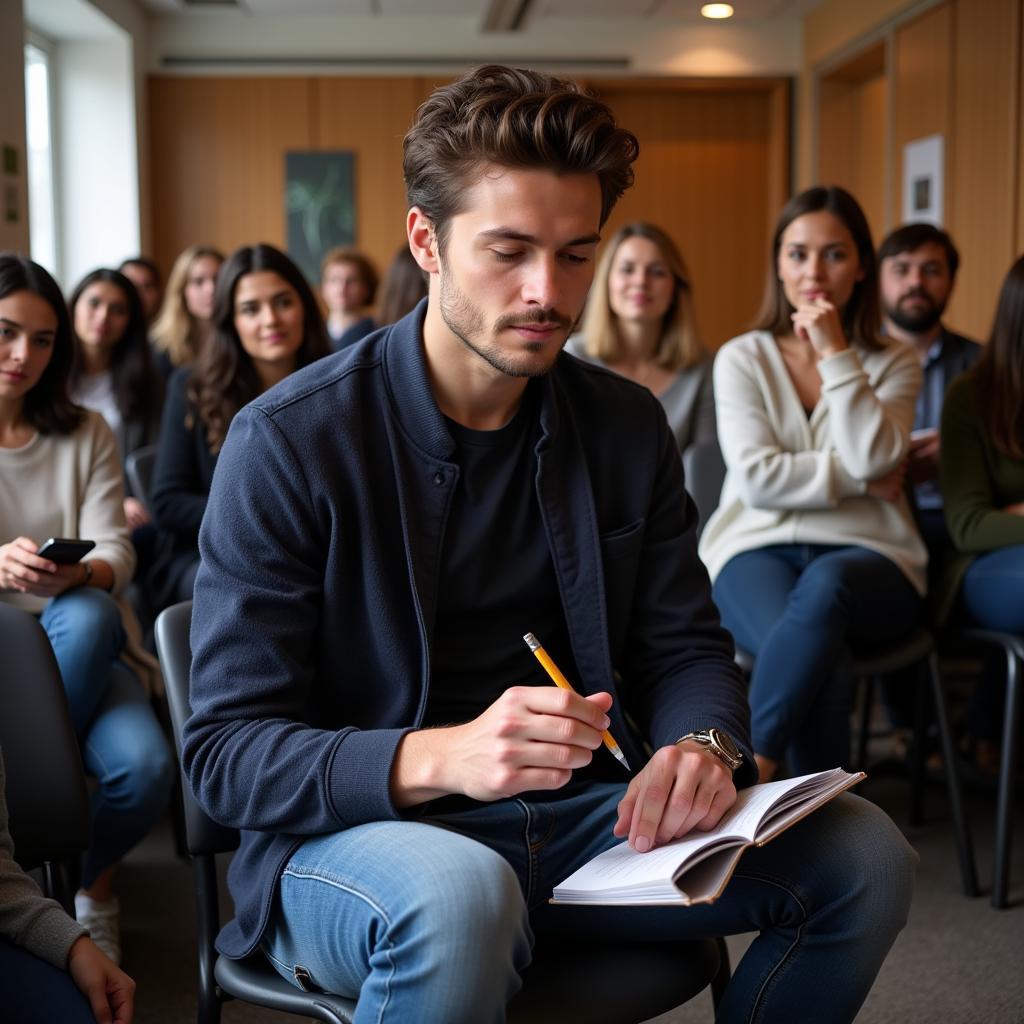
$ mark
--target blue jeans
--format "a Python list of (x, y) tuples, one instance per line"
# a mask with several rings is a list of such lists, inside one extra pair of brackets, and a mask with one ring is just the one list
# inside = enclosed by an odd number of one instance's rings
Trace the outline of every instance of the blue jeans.
[[(967, 620), (983, 628), (1016, 634), (1024, 634), (1024, 545), (1016, 545), (993, 551), (978, 557), (972, 562), (963, 579), (960, 597), (960, 607)], [(1001, 739), (1005, 691), (1005, 660), (1000, 656), (990, 656), (985, 663), (985, 668), (971, 698), (968, 714), (971, 734), (976, 737), (997, 741)]]
[(506, 1001), (519, 989), (519, 974), (528, 964), (534, 934), (559, 933), (565, 943), (576, 937), (667, 941), (760, 931), (736, 969), (719, 1012), (719, 1022), (784, 1021), (844, 1022), (853, 1020), (908, 912), (917, 857), (888, 817), (874, 805), (848, 794), (839, 797), (762, 848), (748, 849), (723, 896), (715, 904), (691, 907), (554, 907), (546, 903), (553, 886), (585, 861), (617, 842), (611, 833), (624, 784), (572, 783), (562, 790), (484, 804), (453, 798), (426, 806), (420, 820), (377, 822), (306, 840), (284, 868), (263, 947), (281, 975), (294, 981), (295, 967), (306, 968), (312, 987), (358, 998), (355, 1023), (481, 1024), (504, 1021)]
[(864, 548), (815, 545), (777, 545), (742, 553), (729, 560), (714, 582), (713, 595), (725, 627), (756, 660), (749, 693), (754, 751), (778, 762), (785, 757), (793, 774), (799, 775), (847, 764), (850, 752), (849, 717), (852, 705), (852, 678), (843, 667), (849, 663), (851, 645), (868, 648), (895, 641), (919, 625), (923, 601), (897, 566), (884, 556)]
[(4, 1024), (52, 1024), (58, 1020), (62, 1024), (95, 1024), (95, 1017), (87, 1000), (77, 987), (68, 973), (39, 958), (0, 936), (0, 1007)]
[(110, 595), (93, 587), (72, 589), (50, 601), (40, 617), (58, 661), (85, 767), (100, 783), (92, 799), (93, 842), (82, 863), (82, 886), (88, 888), (103, 870), (117, 863), (142, 838), (159, 817), (167, 803), (175, 767), (168, 745), (144, 690), (136, 675), (119, 659), (126, 642), (119, 609)]

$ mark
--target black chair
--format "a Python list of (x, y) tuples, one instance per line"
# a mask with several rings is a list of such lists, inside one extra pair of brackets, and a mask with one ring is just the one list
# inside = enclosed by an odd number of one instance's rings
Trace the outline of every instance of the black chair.
[[(523, 990), (509, 1003), (509, 1021), (560, 1024), (626, 1024), (647, 1020), (677, 1007), (710, 985), (716, 1007), (730, 977), (728, 954), (722, 939), (664, 943), (598, 943), (582, 941), (547, 953), (539, 944), (532, 964), (524, 974)], [(199, 1024), (214, 1024), (219, 1020), (222, 1001), (232, 998), (325, 1021), (351, 1023), (356, 1001), (337, 996), (303, 992), (278, 975), (261, 953), (240, 961), (217, 955), (213, 942), (220, 927), (215, 855), (238, 848), (238, 832), (215, 823), (199, 806), (184, 779), (186, 840), (196, 874), (199, 963)], [(177, 748), (180, 754), (181, 729), (189, 713), (188, 684), (191, 656), (189, 641), (192, 602), (183, 602), (163, 611), (156, 621), (156, 639), (164, 674)]]
[(125, 472), (133, 494), (149, 509), (149, 489), (157, 453), (157, 444), (143, 446), (130, 453), (125, 460)]
[(1004, 708), (1003, 737), (997, 800), (996, 843), (990, 903), (995, 908), (1001, 909), (1007, 907), (1012, 840), (1012, 820), (1016, 779), (1015, 772), (1018, 757), (1021, 707), (1021, 687), (1024, 674), (1024, 636), (971, 627), (945, 629), (941, 638), (943, 644), (951, 647), (1000, 651), (1006, 660), (1006, 695)]
[[(851, 670), (855, 680), (864, 682), (864, 689), (856, 766), (860, 771), (865, 768), (870, 716), (876, 684), (884, 676), (914, 668), (919, 670), (916, 718), (911, 753), (911, 797), (909, 821), (918, 825), (923, 819), (923, 807), (929, 700), (933, 704), (941, 744), (964, 896), (975, 897), (979, 892), (972, 840), (965, 810), (954, 742), (932, 634), (927, 629), (919, 628), (907, 637), (895, 643), (873, 649), (855, 651)], [(748, 652), (737, 649), (736, 661), (749, 676), (753, 669), (754, 659)]]
[(40, 869), (45, 893), (60, 902), (72, 917), (79, 857), (90, 843), (91, 819), (84, 772), (59, 669), (47, 635), (33, 614), (0, 602), (0, 741), (6, 768), (6, 800), (9, 812), (9, 827), (19, 864), (26, 870)]
[(692, 445), (685, 450), (682, 456), (685, 485), (698, 510), (698, 536), (702, 533), (707, 521), (718, 505), (726, 473), (726, 468), (717, 438), (708, 438)]

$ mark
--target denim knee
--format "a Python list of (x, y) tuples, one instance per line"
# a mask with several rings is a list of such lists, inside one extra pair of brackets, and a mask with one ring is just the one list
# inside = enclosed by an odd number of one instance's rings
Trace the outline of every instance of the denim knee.
[(99, 647), (107, 646), (116, 654), (120, 652), (124, 642), (123, 627), (120, 610), (110, 593), (92, 587), (78, 587), (67, 591), (53, 599), (44, 610), (40, 620), (49, 634), (53, 630), (67, 629), (73, 633), (73, 641)]

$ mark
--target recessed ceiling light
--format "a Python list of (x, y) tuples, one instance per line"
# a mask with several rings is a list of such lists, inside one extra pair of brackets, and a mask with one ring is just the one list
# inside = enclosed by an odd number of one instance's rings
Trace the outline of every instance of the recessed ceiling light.
[(727, 3), (709, 3), (703, 5), (700, 12), (705, 18), (714, 19), (726, 19), (734, 15), (734, 9), (732, 5)]

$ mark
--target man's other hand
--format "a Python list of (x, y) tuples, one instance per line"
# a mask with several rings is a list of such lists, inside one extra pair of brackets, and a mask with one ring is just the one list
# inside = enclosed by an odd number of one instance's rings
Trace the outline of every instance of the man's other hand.
[(632, 781), (618, 807), (618, 819), (613, 831), (618, 838), (628, 837), (629, 844), (640, 853), (683, 836), (693, 829), (705, 831), (712, 829), (737, 799), (731, 773), (724, 763), (697, 743), (686, 741), (682, 743), (660, 748)]

